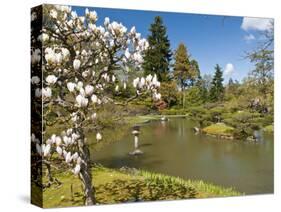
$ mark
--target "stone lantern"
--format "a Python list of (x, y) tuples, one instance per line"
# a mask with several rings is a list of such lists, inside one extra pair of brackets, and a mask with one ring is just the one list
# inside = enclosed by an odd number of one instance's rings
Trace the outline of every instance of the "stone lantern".
[(136, 155), (143, 154), (143, 152), (142, 151), (138, 149), (139, 142), (140, 126), (134, 126), (132, 132), (132, 133), (134, 136), (134, 151), (129, 153), (131, 155)]

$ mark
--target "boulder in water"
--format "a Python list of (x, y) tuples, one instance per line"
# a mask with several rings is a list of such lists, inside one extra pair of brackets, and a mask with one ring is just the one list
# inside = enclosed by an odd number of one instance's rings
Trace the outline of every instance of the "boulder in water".
[(140, 150), (138, 149), (134, 150), (134, 151), (129, 153), (129, 155), (135, 156), (136, 155), (140, 155), (144, 153)]

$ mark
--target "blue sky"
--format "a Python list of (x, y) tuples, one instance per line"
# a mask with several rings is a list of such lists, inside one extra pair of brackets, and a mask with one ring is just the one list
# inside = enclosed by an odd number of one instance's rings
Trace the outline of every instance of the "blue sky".
[[(173, 52), (181, 41), (186, 45), (191, 56), (198, 61), (202, 75), (205, 74), (214, 74), (214, 65), (218, 64), (223, 68), (225, 81), (228, 81), (229, 77), (239, 80), (243, 79), (253, 67), (249, 61), (243, 58), (246, 51), (250, 51), (260, 42), (261, 36), (261, 32), (267, 30), (269, 19), (250, 18), (236, 17), (230, 17), (191, 14), (185, 13), (175, 13), (148, 11), (132, 10), (97, 8), (88, 8), (96, 11), (99, 17), (97, 25), (102, 25), (105, 17), (109, 17), (111, 21), (122, 22), (129, 30), (132, 26), (136, 26), (137, 31), (141, 33), (143, 37), (147, 37), (149, 26), (157, 15), (161, 16), (167, 28), (168, 37), (170, 41)], [(71, 7), (80, 15), (84, 15), (85, 7)]]

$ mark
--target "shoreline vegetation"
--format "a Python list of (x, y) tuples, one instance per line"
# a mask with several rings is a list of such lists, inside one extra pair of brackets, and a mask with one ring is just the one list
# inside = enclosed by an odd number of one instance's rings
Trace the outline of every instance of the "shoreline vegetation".
[[(92, 177), (95, 183), (95, 189), (97, 204), (107, 204), (133, 202), (137, 202), (157, 200), (172, 200), (194, 198), (222, 197), (231, 196), (239, 196), (244, 194), (239, 192), (232, 188), (226, 188), (209, 183), (204, 182), (200, 180), (187, 180), (180, 178), (152, 172), (125, 167), (118, 169), (111, 169), (95, 164), (92, 168)], [(58, 171), (56, 170), (53, 174), (62, 184), (53, 186), (44, 190), (43, 198), (44, 202), (43, 208), (65, 207), (74, 206), (82, 206), (84, 202), (83, 198), (82, 185), (77, 177), (73, 176), (72, 173), (62, 170)], [(35, 185), (33, 189), (37, 189)], [(35, 191), (33, 195), (37, 195)]]

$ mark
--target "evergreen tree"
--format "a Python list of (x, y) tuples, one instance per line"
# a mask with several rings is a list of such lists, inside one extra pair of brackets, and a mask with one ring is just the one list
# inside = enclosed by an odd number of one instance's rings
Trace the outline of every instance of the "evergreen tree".
[(203, 103), (207, 101), (208, 94), (208, 90), (206, 81), (200, 76), (202, 75), (199, 75), (195, 85), (197, 88), (198, 86), (199, 92), (200, 90), (199, 95), (202, 103)]
[(186, 46), (182, 43), (180, 43), (176, 51), (175, 50), (175, 55), (174, 72), (174, 76), (175, 78), (178, 82), (183, 92), (184, 89), (187, 85), (187, 81), (189, 77), (190, 68), (190, 64), (189, 57), (188, 55)]
[(166, 32), (166, 28), (163, 23), (162, 19), (160, 16), (156, 16), (153, 24), (151, 24), (149, 31), (150, 31), (150, 35), (148, 37), (149, 47), (147, 51), (145, 52), (144, 59), (143, 68), (145, 72), (145, 74), (156, 74), (158, 78), (159, 81), (168, 81), (169, 79), (169, 67), (171, 59), (172, 54), (170, 48), (170, 43)]
[(230, 78), (228, 84), (229, 87), (235, 84), (234, 83), (234, 82), (232, 78)]
[(200, 76), (200, 71), (198, 62), (194, 59), (193, 58), (190, 62), (190, 85), (193, 86), (196, 80), (198, 80)]
[(186, 46), (182, 43), (180, 43), (175, 53), (174, 73), (174, 76), (179, 83), (180, 86), (182, 90), (186, 87), (189, 86), (193, 86), (195, 82), (200, 74), (200, 71), (199, 66), (197, 61), (193, 59), (191, 61)]
[(222, 68), (217, 64), (215, 67), (215, 74), (212, 81), (212, 85), (210, 91), (210, 100), (215, 102), (217, 101), (221, 101), (223, 98), (224, 94), (223, 79), (223, 75)]

